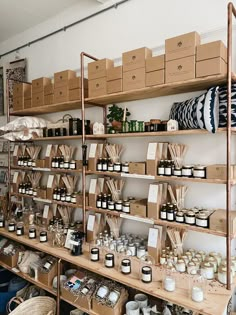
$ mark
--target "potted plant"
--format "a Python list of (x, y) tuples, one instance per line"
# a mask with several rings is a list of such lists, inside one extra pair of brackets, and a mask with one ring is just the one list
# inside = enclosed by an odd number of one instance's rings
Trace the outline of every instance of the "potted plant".
[(110, 123), (115, 131), (121, 131), (122, 127), (122, 121), (126, 121), (128, 116), (130, 116), (130, 113), (126, 107), (124, 109), (120, 107), (115, 104), (111, 105), (108, 110), (109, 112), (107, 116), (107, 118)]

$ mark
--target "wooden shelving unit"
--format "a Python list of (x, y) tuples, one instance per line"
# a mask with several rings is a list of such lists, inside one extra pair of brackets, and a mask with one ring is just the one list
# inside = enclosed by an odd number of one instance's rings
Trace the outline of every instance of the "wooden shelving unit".
[[(102, 263), (94, 263), (89, 260), (89, 256), (87, 252), (78, 258), (70, 255), (67, 249), (53, 248), (47, 243), (41, 243), (37, 240), (29, 240), (27, 237), (23, 236), (18, 237), (15, 233), (9, 233), (4, 229), (0, 229), (0, 235), (15, 241), (24, 245), (46, 253), (70, 263), (95, 273), (128, 286), (132, 285), (133, 288), (161, 299), (167, 300), (195, 311), (204, 315), (222, 315), (227, 305), (232, 293), (232, 290), (227, 290), (222, 286), (215, 285), (214, 282), (209, 282), (208, 292), (205, 300), (201, 303), (194, 302), (189, 298), (187, 284), (185, 288), (177, 288), (174, 293), (169, 293), (163, 289), (160, 282), (161, 274), (159, 267), (154, 267), (158, 270), (154, 272), (155, 278), (153, 282), (149, 284), (142, 283), (138, 278), (138, 273), (134, 272), (129, 276), (121, 274), (116, 268), (105, 268)], [(137, 258), (132, 261), (136, 269), (139, 264)], [(185, 275), (186, 282), (189, 276)], [(96, 314), (92, 313), (90, 314), (94, 315)]]

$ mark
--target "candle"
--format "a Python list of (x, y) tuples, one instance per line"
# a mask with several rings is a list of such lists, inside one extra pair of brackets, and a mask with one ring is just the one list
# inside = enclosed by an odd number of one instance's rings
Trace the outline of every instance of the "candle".
[(196, 302), (202, 302), (204, 299), (204, 293), (201, 287), (195, 286), (193, 286), (192, 289), (192, 300)]
[(166, 291), (173, 292), (175, 289), (175, 280), (171, 277), (166, 277), (164, 281), (164, 288)]

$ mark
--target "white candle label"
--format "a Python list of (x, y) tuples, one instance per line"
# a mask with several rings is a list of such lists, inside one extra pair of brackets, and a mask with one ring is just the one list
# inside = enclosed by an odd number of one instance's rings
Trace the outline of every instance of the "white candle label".
[(111, 260), (107, 260), (106, 259), (105, 264), (107, 267), (112, 267), (113, 265), (113, 261)]
[(9, 226), (8, 229), (10, 231), (14, 231), (15, 229), (15, 227), (13, 226)]
[(0, 227), (3, 227), (3, 223), (4, 222), (0, 221)]
[(78, 246), (79, 244), (79, 242), (78, 241), (70, 240), (70, 244), (73, 245)]
[(165, 175), (171, 175), (171, 168), (165, 168)]
[(186, 223), (194, 224), (195, 222), (195, 217), (187, 217), (186, 215)]
[(17, 230), (16, 234), (19, 235), (23, 234), (22, 233), (22, 231), (21, 230)]
[(205, 177), (205, 172), (202, 170), (194, 170), (193, 175), (194, 177), (198, 177), (203, 178)]
[(158, 236), (158, 229), (152, 228), (149, 229), (148, 242), (148, 247), (157, 248)]
[(50, 205), (45, 205), (44, 207), (43, 214), (43, 218), (48, 218), (49, 206)]
[(200, 219), (196, 218), (196, 225), (200, 226), (201, 227), (207, 227), (208, 224), (206, 223), (208, 223), (207, 220), (203, 219)]
[(131, 268), (129, 267), (131, 266), (122, 266), (122, 272), (125, 273), (129, 273)]
[(130, 207), (126, 206), (123, 206), (123, 207), (122, 211), (126, 213), (129, 213), (130, 211)]
[(98, 254), (91, 254), (91, 260), (98, 260)]
[(17, 181), (18, 176), (18, 172), (14, 172), (13, 181), (13, 183), (16, 183)]
[(90, 180), (89, 193), (91, 194), (95, 194), (96, 192), (97, 183), (97, 179), (92, 179)]
[(96, 155), (97, 145), (96, 143), (92, 143), (90, 146), (89, 154), (89, 158), (95, 158)]
[(34, 238), (35, 236), (35, 232), (30, 232), (29, 235), (30, 238)]
[(142, 280), (147, 282), (151, 281), (151, 275), (143, 274), (142, 275)]
[(148, 147), (147, 156), (147, 160), (155, 160), (156, 158), (157, 147), (157, 143), (149, 143)]
[(51, 264), (47, 262), (44, 264), (44, 268), (47, 269), (49, 269), (51, 266)]
[(95, 216), (93, 215), (89, 215), (87, 225), (87, 230), (92, 231), (94, 230)]
[(40, 236), (40, 241), (43, 242), (47, 241), (47, 236), (46, 235), (44, 236)]
[(157, 203), (158, 195), (159, 186), (157, 185), (152, 185), (152, 183), (149, 187), (148, 202), (153, 203)]

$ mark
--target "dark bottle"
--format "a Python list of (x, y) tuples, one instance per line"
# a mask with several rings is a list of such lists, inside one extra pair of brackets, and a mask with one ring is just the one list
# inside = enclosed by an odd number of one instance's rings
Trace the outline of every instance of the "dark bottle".
[(105, 193), (102, 198), (102, 209), (107, 209), (108, 207), (108, 201), (107, 196)]
[(98, 208), (102, 208), (102, 194), (100, 194), (97, 196), (96, 207)]

